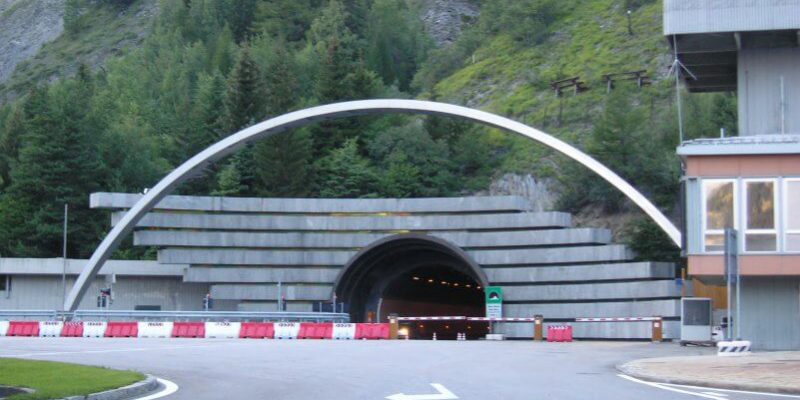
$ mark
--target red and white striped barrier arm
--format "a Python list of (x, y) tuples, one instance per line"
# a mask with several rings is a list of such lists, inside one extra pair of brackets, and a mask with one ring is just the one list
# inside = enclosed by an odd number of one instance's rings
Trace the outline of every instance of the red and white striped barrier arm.
[(575, 322), (624, 322), (647, 321), (659, 321), (663, 319), (660, 317), (605, 317), (601, 318), (575, 318)]
[(468, 317), (467, 320), (472, 321), (476, 321), (499, 322), (533, 322), (537, 319), (535, 318), (512, 317), (502, 318), (478, 317), (477, 317)]
[(438, 321), (459, 320), (467, 320), (467, 317), (463, 316), (422, 316), (420, 317), (398, 317), (397, 320), (400, 321)]

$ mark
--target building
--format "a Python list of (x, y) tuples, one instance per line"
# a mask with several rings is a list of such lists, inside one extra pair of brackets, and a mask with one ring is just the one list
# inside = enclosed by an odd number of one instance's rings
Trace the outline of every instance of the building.
[[(525, 198), (511, 196), (411, 199), (287, 199), (168, 196), (138, 224), (134, 232), (134, 245), (157, 247), (157, 261), (108, 263), (80, 308), (94, 308), (99, 289), (113, 281), (116, 308), (202, 309), (202, 296), (210, 292), (215, 310), (278, 311), (279, 298), (285, 311), (332, 311), (332, 303), (350, 313), (352, 321), (380, 321), (393, 312), (408, 316), (431, 315), (485, 316), (483, 286), (501, 286), (503, 295), (503, 314), (507, 317), (532, 317), (538, 314), (553, 322), (581, 317), (664, 317), (666, 338), (678, 337), (681, 284), (675, 280), (676, 270), (673, 264), (634, 261), (634, 256), (625, 246), (612, 243), (609, 230), (571, 227), (571, 215), (558, 212), (533, 212)], [(12, 276), (10, 299), (0, 299), (0, 308), (54, 307), (62, 299), (60, 259), (42, 262), (50, 267), (23, 266), (37, 261), (0, 260), (0, 273)], [(623, 323), (603, 322), (576, 324), (576, 338), (651, 338), (650, 321)], [(99, 193), (91, 195), (91, 207), (112, 210), (112, 224), (142, 196), (137, 194)], [(532, 337), (533, 323), (506, 323), (495, 327), (510, 337)], [(27, 297), (49, 298), (36, 303), (15, 299), (24, 284)], [(69, 265), (70, 285), (80, 265), (74, 262)], [(31, 270), (47, 271), (47, 276), (31, 276)]]
[(664, 32), (678, 57), (696, 79), (688, 78), (684, 82), (690, 92), (736, 91), (738, 95), (738, 137), (693, 140), (682, 143), (677, 151), (684, 164), (685, 200), (685, 249), (690, 275), (710, 284), (721, 284), (724, 271), (724, 228), (734, 228), (738, 231), (739, 265), (742, 276), (741, 309), (742, 337), (752, 341), (756, 349), (800, 349), (800, 112), (800, 20), (800, 1), (758, 2), (739, 0), (720, 2), (664, 0)]

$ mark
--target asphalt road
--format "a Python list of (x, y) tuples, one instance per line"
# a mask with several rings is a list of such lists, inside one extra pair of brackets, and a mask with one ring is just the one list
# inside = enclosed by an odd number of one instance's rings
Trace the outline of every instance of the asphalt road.
[(694, 399), (699, 398), (749, 400), (777, 397), (677, 387), (656, 387), (620, 377), (614, 367), (620, 363), (641, 358), (685, 355), (708, 354), (714, 349), (686, 348), (673, 344), (613, 342), (536, 343), (525, 341), (488, 342), (484, 341), (362, 341), (202, 339), (146, 339), (32, 338), (0, 337), (0, 356), (62, 361), (142, 371), (176, 383), (180, 390), (164, 398), (169, 400), (186, 399), (351, 399), (377, 400), (386, 398), (415, 400), (436, 399), (560, 399)]

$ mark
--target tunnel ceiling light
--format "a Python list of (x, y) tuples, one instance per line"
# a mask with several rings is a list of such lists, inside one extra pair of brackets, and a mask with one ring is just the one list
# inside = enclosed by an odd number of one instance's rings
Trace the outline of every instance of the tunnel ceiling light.
[(448, 283), (445, 281), (441, 281), (442, 286), (443, 285), (447, 285)]
[(416, 276), (415, 276), (411, 279), (416, 280), (418, 280), (416, 281), (420, 280), (420, 278)]
[(434, 279), (428, 279), (428, 283), (433, 283), (434, 281)]
[(469, 284), (464, 285), (468, 288), (471, 288), (471, 285)]
[(453, 285), (457, 287), (459, 286), (459, 283), (454, 283)]

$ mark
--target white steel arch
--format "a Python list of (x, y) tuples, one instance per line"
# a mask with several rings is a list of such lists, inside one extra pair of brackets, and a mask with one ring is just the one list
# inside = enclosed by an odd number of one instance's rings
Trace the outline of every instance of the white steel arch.
[(105, 262), (123, 239), (147, 213), (153, 209), (161, 199), (170, 193), (175, 187), (199, 173), (208, 165), (236, 151), (249, 143), (289, 129), (320, 121), (358, 115), (392, 113), (411, 113), (432, 114), (458, 117), (516, 133), (541, 143), (573, 159), (596, 173), (622, 192), (658, 224), (677, 246), (681, 247), (681, 233), (653, 204), (631, 185), (605, 166), (576, 148), (552, 136), (519, 122), (487, 112), (456, 105), (428, 101), (393, 99), (378, 99), (343, 102), (318, 106), (288, 113), (262, 122), (235, 133), (208, 147), (179, 166), (162, 179), (132, 206), (97, 247), (72, 288), (64, 304), (65, 310), (74, 311), (94, 278)]

